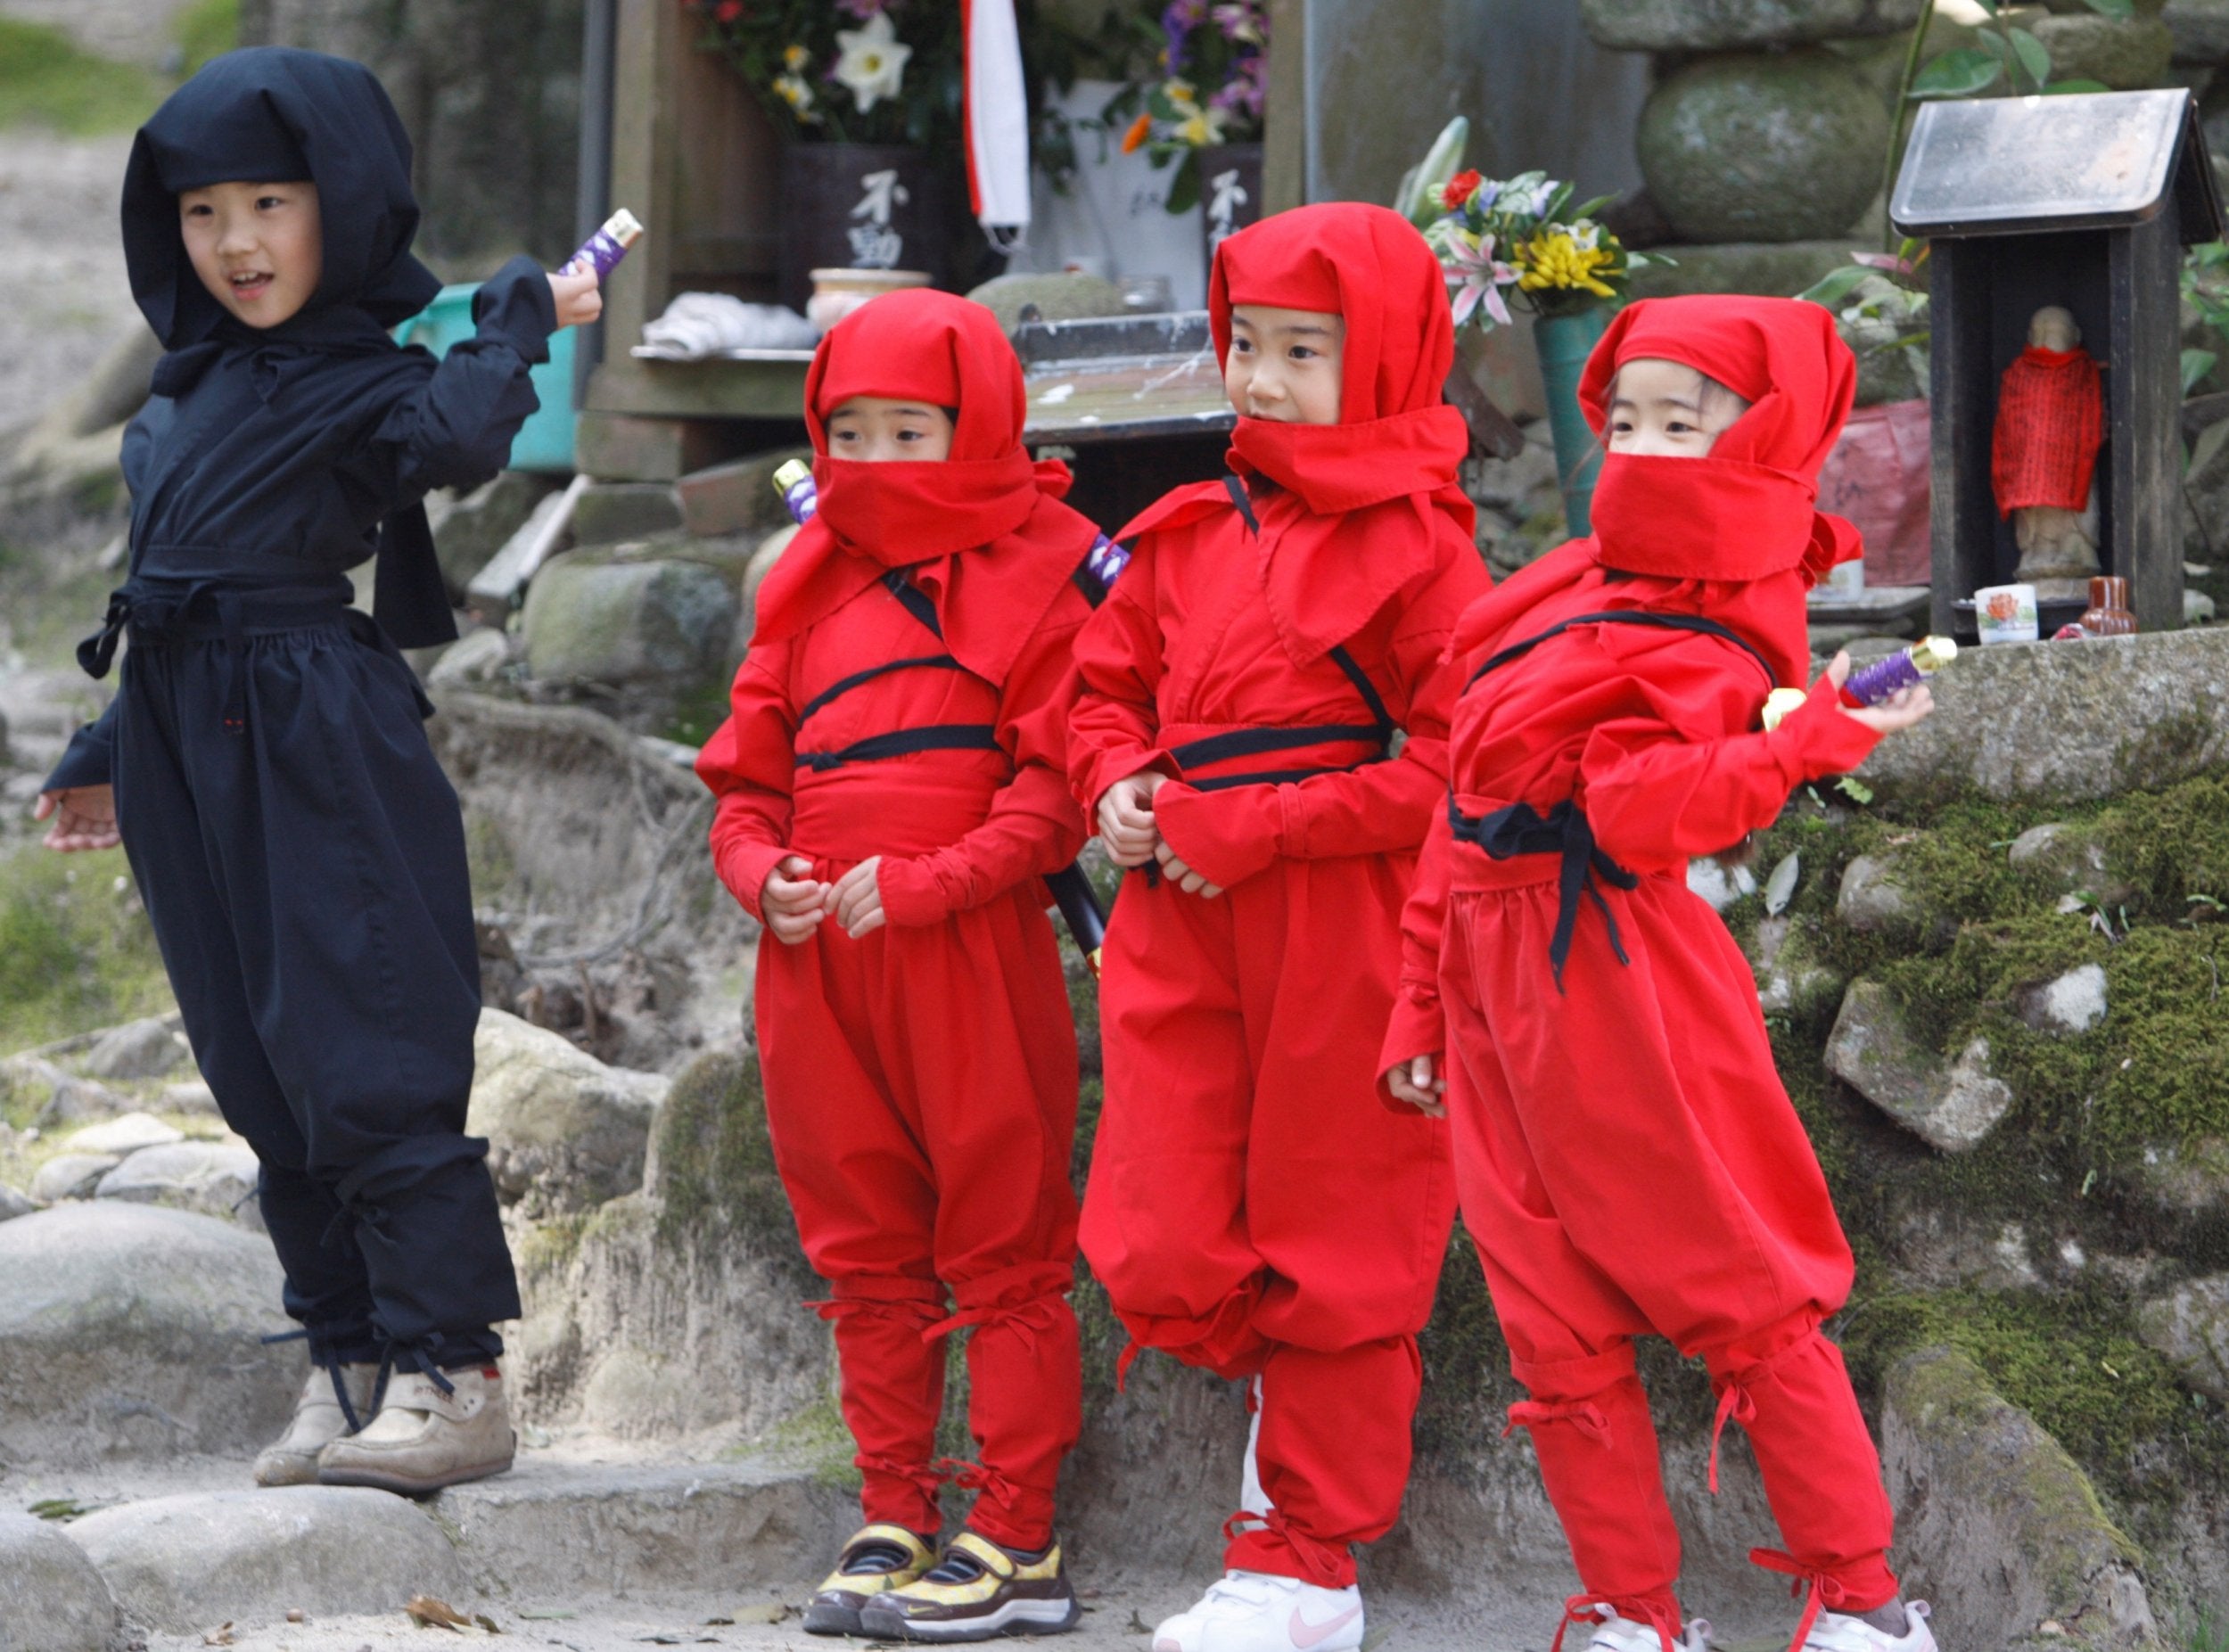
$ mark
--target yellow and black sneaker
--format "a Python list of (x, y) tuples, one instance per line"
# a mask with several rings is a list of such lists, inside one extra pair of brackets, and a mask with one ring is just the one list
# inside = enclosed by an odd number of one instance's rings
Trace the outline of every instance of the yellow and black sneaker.
[(862, 1632), (877, 1639), (918, 1641), (968, 1641), (1008, 1635), (1056, 1633), (1075, 1627), (1082, 1611), (1066, 1578), (1057, 1542), (1033, 1555), (1012, 1551), (965, 1529), (947, 1547), (934, 1566), (915, 1581), (876, 1595), (859, 1614)]
[(835, 1567), (808, 1602), (802, 1619), (806, 1632), (831, 1635), (861, 1634), (862, 1608), (885, 1591), (911, 1583), (926, 1573), (937, 1558), (928, 1541), (901, 1525), (876, 1524), (861, 1528), (843, 1548)]

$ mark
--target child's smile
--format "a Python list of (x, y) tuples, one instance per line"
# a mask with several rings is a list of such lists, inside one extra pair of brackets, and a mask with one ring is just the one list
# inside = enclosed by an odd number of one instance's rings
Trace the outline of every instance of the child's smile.
[(317, 187), (307, 182), (277, 183), (227, 182), (185, 192), (179, 196), (181, 236), (197, 276), (230, 314), (249, 325), (263, 329), (276, 325), (298, 313), (316, 293), (323, 271), (322, 225)]

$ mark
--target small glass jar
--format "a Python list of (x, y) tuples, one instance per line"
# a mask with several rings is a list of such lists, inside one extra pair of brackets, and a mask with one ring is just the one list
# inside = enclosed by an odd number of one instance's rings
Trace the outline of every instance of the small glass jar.
[(2094, 576), (2088, 580), (2090, 606), (2078, 621), (2085, 634), (2090, 637), (2106, 637), (2134, 634), (2139, 628), (2128, 604), (2127, 579), (2118, 576)]

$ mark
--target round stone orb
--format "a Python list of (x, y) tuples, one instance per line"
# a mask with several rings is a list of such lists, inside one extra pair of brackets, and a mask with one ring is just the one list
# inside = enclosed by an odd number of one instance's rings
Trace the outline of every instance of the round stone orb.
[(1740, 53), (1699, 58), (1662, 81), (1650, 95), (1639, 122), (1638, 159), (1649, 193), (1685, 242), (1793, 242), (1841, 235), (1864, 212), (1879, 187), (1889, 127), (1880, 97), (1840, 59), (1821, 49)]

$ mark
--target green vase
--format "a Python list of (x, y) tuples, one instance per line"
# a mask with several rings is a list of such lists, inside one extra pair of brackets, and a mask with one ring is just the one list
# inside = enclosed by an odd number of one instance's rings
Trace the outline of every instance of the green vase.
[(1591, 533), (1590, 504), (1600, 463), (1600, 448), (1581, 410), (1577, 391), (1585, 365), (1614, 312), (1610, 305), (1598, 305), (1575, 313), (1535, 318), (1533, 331), (1546, 392), (1547, 411), (1568, 529), (1574, 538)]

